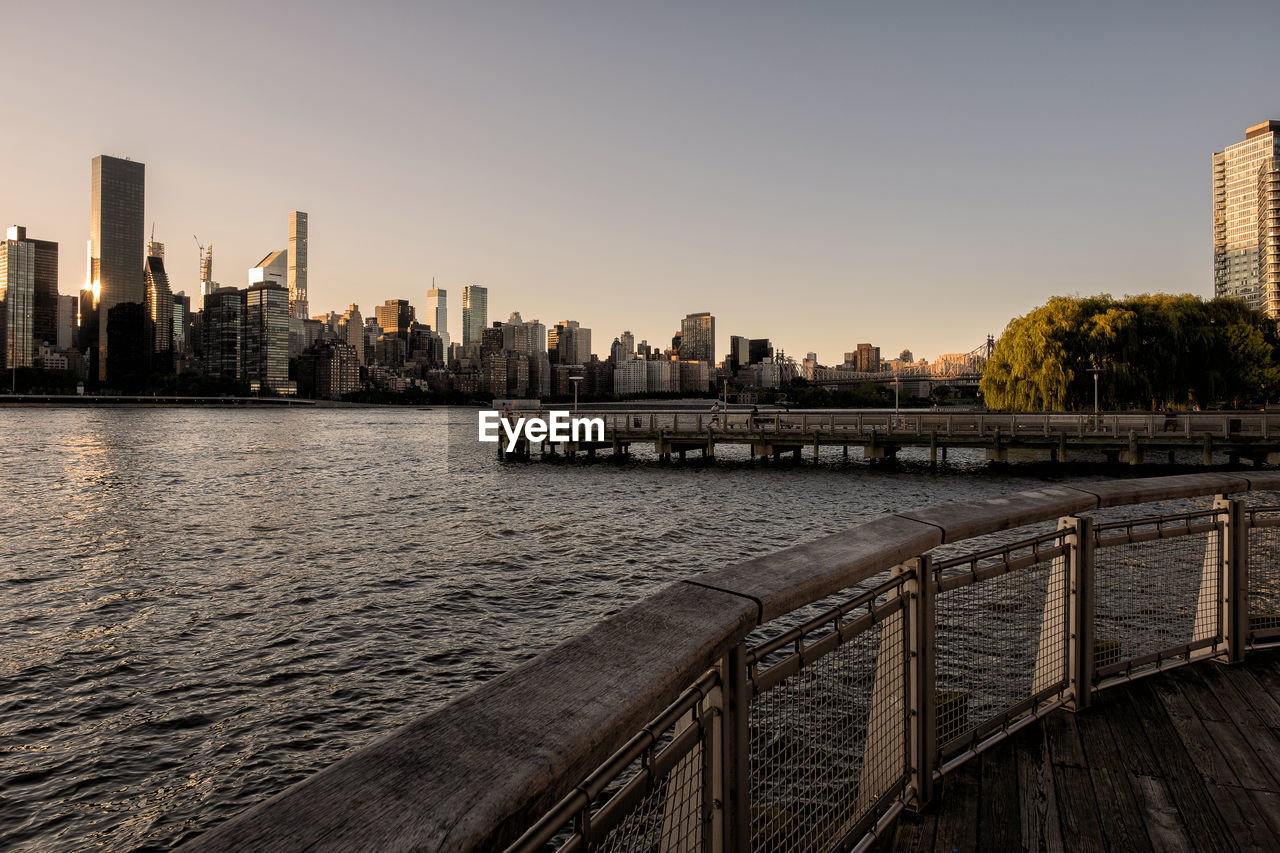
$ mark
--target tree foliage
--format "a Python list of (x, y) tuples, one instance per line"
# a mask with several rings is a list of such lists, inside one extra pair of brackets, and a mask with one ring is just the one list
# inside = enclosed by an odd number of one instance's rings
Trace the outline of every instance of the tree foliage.
[(987, 407), (1020, 411), (1087, 410), (1093, 407), (1094, 381), (1090, 369), (1097, 369), (1100, 406), (1106, 409), (1176, 409), (1265, 402), (1280, 394), (1280, 339), (1275, 322), (1237, 300), (1151, 294), (1116, 300), (1105, 294), (1086, 298), (1055, 297), (1043, 306), (1009, 323), (984, 371), (981, 388)]

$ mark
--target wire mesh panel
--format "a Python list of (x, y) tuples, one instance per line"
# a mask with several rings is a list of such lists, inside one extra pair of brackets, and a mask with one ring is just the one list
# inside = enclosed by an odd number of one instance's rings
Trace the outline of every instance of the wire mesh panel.
[(1178, 656), (1188, 660), (1196, 649), (1216, 647), (1223, 641), (1222, 599), (1225, 546), (1224, 527), (1219, 510), (1211, 510), (1156, 518), (1096, 525), (1097, 547), (1095, 556), (1095, 663), (1099, 680), (1120, 672), (1131, 674), (1159, 667), (1165, 661)]
[(1249, 526), (1248, 605), (1249, 645), (1280, 643), (1280, 506), (1251, 507), (1248, 511)]
[[(795, 632), (797, 636), (757, 649), (750, 669), (754, 690), (749, 723), (750, 827), (754, 851), (834, 849), (861, 835), (877, 815), (883, 799), (901, 792), (907, 773), (907, 638), (903, 599), (894, 592), (889, 597), (872, 592)], [(791, 643), (794, 650), (784, 655), (782, 641)]]
[(610, 853), (695, 853), (709, 848), (714, 808), (712, 754), (723, 700), (718, 671), (710, 671), (580, 784), (508, 849), (514, 851), (604, 851)]
[(645, 851), (660, 851), (664, 853), (694, 853), (703, 849), (702, 785), (707, 773), (706, 759), (708, 752), (699, 740), (693, 748), (679, 759), (670, 773), (655, 780), (650, 790), (626, 810), (624, 818), (598, 843), (587, 843), (583, 849), (605, 853), (641, 853)]
[(943, 760), (963, 751), (981, 738), (1035, 711), (1038, 704), (1061, 697), (1068, 684), (1069, 598), (1067, 531), (1057, 531), (987, 551), (939, 562), (934, 568), (938, 586), (936, 638), (936, 699), (937, 743)]

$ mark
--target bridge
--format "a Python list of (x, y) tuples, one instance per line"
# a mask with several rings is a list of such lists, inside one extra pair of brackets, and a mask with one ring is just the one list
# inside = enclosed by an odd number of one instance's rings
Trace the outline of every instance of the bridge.
[(1033, 847), (1171, 849), (1262, 849), (1274, 844), (1280, 749), (1280, 534), (1280, 472), (1212, 473), (1078, 484), (898, 512), (783, 551), (684, 577), (552, 650), (394, 732), (189, 842), (184, 849), (206, 851), (335, 849), (760, 851), (863, 850), (879, 845), (1005, 849), (1026, 841)]
[(813, 383), (827, 387), (837, 387), (872, 382), (883, 384), (901, 382), (927, 382), (932, 385), (975, 386), (979, 383), (984, 369), (995, 348), (995, 339), (989, 335), (986, 341), (967, 353), (951, 358), (944, 357), (927, 364), (917, 363), (903, 366), (895, 370), (860, 371), (843, 367), (816, 367), (809, 378)]
[[(1062, 462), (1081, 451), (1101, 452), (1109, 461), (1132, 463), (1172, 461), (1175, 452), (1193, 453), (1207, 465), (1244, 459), (1258, 465), (1280, 460), (1280, 412), (1085, 413), (1045, 413), (1017, 414), (976, 411), (907, 411), (809, 410), (752, 412), (741, 407), (724, 412), (677, 410), (582, 411), (576, 415), (602, 418), (605, 425), (605, 441), (561, 445), (521, 442), (505, 459), (554, 458), (562, 453), (595, 455), (608, 452), (623, 460), (633, 444), (651, 445), (660, 460), (686, 459), (689, 454), (714, 459), (718, 447), (738, 445), (748, 448), (751, 458), (821, 458), (822, 449), (837, 448), (845, 459), (852, 447), (871, 459), (892, 459), (904, 447), (929, 448), (931, 463), (946, 462), (948, 449), (961, 448), (982, 451), (993, 461), (1009, 461), (1011, 451), (1016, 458)], [(546, 416), (546, 412), (519, 412), (516, 416)]]

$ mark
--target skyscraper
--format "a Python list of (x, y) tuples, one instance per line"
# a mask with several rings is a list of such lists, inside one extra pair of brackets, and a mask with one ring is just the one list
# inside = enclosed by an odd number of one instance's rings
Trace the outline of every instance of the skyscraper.
[(1280, 319), (1280, 203), (1280, 121), (1266, 121), (1247, 128), (1245, 139), (1213, 155), (1214, 296), (1240, 298), (1251, 307), (1263, 310), (1273, 319)]
[(487, 325), (487, 287), (471, 285), (463, 287), (463, 337), (462, 344), (480, 343), (483, 331)]
[(427, 314), (434, 326), (434, 330), (440, 336), (445, 353), (449, 350), (450, 340), (447, 330), (447, 290), (433, 288), (428, 290)]
[(680, 355), (682, 359), (715, 363), (715, 318), (707, 312), (688, 314), (681, 322), (681, 332)]
[(387, 300), (383, 305), (375, 306), (375, 317), (384, 334), (394, 335), (407, 341), (412, 325), (415, 321), (415, 313), (413, 307), (405, 300), (394, 300)]
[(34, 245), (25, 239), (25, 229), (19, 226), (8, 228), (7, 239), (0, 246), (0, 316), (4, 317), (0, 329), (0, 338), (3, 342), (1, 368), (32, 367), (34, 352), (33, 323), (34, 314), (36, 253)]
[(244, 294), (241, 378), (248, 383), (253, 391), (269, 389), (279, 393), (294, 393), (295, 385), (289, 379), (289, 292), (275, 283), (263, 283), (248, 288)]
[(172, 368), (172, 355), (174, 336), (174, 300), (164, 264), (164, 245), (153, 241), (148, 243), (148, 247), (145, 271), (146, 307), (154, 332), (152, 370), (168, 373)]
[[(143, 320), (145, 293), (143, 254), (144, 244), (144, 222), (145, 166), (139, 162), (104, 155), (93, 158), (90, 247), (90, 280), (99, 325), (96, 337), (96, 352), (91, 353), (91, 371), (100, 382), (108, 379), (111, 342), (130, 342), (134, 336), (145, 337), (147, 333)], [(146, 372), (139, 365), (122, 365), (115, 375), (133, 378)], [(112, 311), (122, 305), (137, 305), (139, 310)], [(122, 358), (140, 351), (137, 347), (127, 346)]]
[(290, 214), (290, 232), (288, 254), (288, 278), (287, 282), (290, 301), (290, 316), (299, 319), (309, 319), (307, 291), (308, 239), (308, 213), (293, 210)]
[(266, 283), (273, 283), (285, 287), (292, 271), (288, 261), (288, 250), (278, 250), (268, 254), (255, 266), (249, 270), (248, 277), (249, 286)]

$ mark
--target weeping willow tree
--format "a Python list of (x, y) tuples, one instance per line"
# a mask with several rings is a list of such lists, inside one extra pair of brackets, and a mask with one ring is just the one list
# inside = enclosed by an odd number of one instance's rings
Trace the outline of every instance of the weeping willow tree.
[(980, 389), (989, 408), (1023, 411), (1092, 409), (1095, 384), (1090, 370), (1097, 369), (1100, 404), (1109, 410), (1206, 407), (1222, 404), (1238, 405), (1274, 399), (1280, 391), (1280, 340), (1275, 321), (1235, 300), (1153, 294), (1116, 300), (1107, 295), (1084, 298), (1055, 297), (1043, 306), (1009, 323), (984, 371)]

